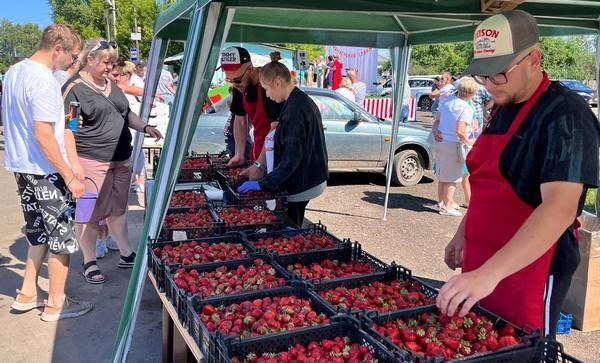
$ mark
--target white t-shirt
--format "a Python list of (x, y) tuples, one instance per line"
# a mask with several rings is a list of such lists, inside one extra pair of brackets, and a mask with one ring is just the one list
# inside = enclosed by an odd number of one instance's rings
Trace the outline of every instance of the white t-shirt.
[(360, 106), (362, 106), (366, 95), (366, 87), (365, 83), (359, 81), (357, 82), (352, 84), (352, 87), (354, 91), (355, 95), (356, 103)]
[(173, 95), (173, 91), (172, 93), (167, 87), (168, 84), (173, 84), (174, 80), (171, 74), (168, 70), (162, 69), (158, 84), (157, 91), (160, 95)]
[(140, 77), (137, 74), (133, 73), (130, 78), (130, 85), (142, 88), (144, 88), (144, 80)]
[(354, 93), (350, 90), (349, 89), (344, 87), (341, 87), (335, 90), (335, 92), (340, 93), (340, 94), (348, 99), (353, 102), (356, 102), (356, 98)]
[(438, 101), (438, 105), (439, 103), (438, 110), (440, 106), (441, 108), (442, 103), (444, 103), (451, 94), (454, 88), (453, 84), (449, 83), (451, 84), (444, 85), (440, 90)]
[(271, 173), (273, 171), (274, 157), (274, 143), (276, 128), (270, 131), (266, 136), (264, 144), (266, 160), (267, 173)]
[(2, 120), (3, 120), (6, 147), (5, 158), (5, 167), (8, 171), (42, 175), (47, 175), (57, 172), (56, 168), (46, 159), (35, 138), (34, 131), (34, 121), (48, 122), (54, 124), (53, 131), (65, 161), (68, 162), (64, 143), (65, 117), (60, 86), (50, 69), (41, 63), (29, 59), (25, 59), (11, 67), (6, 74), (4, 84)]
[(465, 122), (467, 125), (466, 133), (468, 137), (472, 132), (472, 126), (474, 110), (469, 103), (451, 94), (440, 106), (438, 110), (440, 117), (440, 122), (438, 128), (442, 135), (443, 141), (452, 141), (456, 142), (460, 141), (457, 135), (457, 128), (458, 122)]

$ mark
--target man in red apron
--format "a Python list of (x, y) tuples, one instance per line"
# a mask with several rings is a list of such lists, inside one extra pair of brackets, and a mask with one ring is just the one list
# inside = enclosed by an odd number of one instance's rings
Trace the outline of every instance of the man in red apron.
[(245, 159), (245, 150), (248, 133), (248, 124), (246, 118), (253, 124), (254, 143), (250, 155), (251, 160), (258, 161), (251, 172), (252, 173), (264, 168), (265, 158), (262, 152), (265, 138), (270, 130), (271, 121), (277, 121), (282, 105), (267, 98), (265, 91), (260, 84), (258, 69), (253, 67), (249, 52), (243, 47), (231, 47), (221, 51), (221, 66), (227, 78), (226, 80), (233, 86), (232, 95), (232, 103), (230, 109), (234, 116), (233, 132), (235, 141), (235, 155), (230, 159), (229, 165), (241, 164)]
[(578, 224), (576, 218), (581, 212), (587, 189), (598, 185), (598, 154), (600, 131), (597, 120), (584, 100), (556, 82), (550, 82), (547, 74), (542, 69), (538, 27), (534, 18), (526, 12), (515, 10), (490, 17), (478, 26), (474, 35), (474, 58), (465, 73), (471, 75), (490, 92), (497, 107), (467, 158), (472, 191), (472, 196), (467, 213), (446, 249), (445, 260), (450, 268), (462, 267), (462, 274), (453, 277), (441, 288), (437, 303), (442, 312), (452, 315), (457, 312), (462, 316), (477, 302), (516, 325), (540, 329), (543, 335), (554, 334), (559, 313), (573, 274), (580, 260), (575, 235)]

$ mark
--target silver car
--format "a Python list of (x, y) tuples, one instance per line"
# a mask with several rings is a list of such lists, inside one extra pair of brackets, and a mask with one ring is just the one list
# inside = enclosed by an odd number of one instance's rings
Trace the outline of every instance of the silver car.
[[(330, 90), (317, 88), (302, 88), (314, 100), (321, 112), (328, 153), (330, 172), (385, 172), (391, 137), (392, 123), (375, 117), (354, 103), (337, 93)], [(410, 186), (419, 183), (425, 171), (432, 168), (432, 150), (428, 140), (429, 130), (419, 126), (400, 124), (393, 166), (392, 181), (394, 185)], [(191, 146), (194, 151), (215, 153), (224, 150), (224, 126), (228, 118), (228, 111), (223, 111), (213, 114), (201, 115)]]
[[(411, 93), (411, 95), (416, 101), (417, 108), (423, 111), (429, 111), (433, 103), (431, 96), (431, 88), (434, 82), (434, 77), (409, 76), (408, 81)], [(378, 96), (391, 96), (392, 92), (392, 80), (391, 78), (378, 87)]]

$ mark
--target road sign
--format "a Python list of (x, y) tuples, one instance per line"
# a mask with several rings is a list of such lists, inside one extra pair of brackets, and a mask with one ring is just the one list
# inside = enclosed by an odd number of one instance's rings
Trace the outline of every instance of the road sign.
[(136, 62), (138, 59), (138, 52), (137, 48), (130, 48), (130, 58), (132, 62)]
[(141, 39), (141, 33), (139, 32), (133, 32), (131, 33), (130, 34), (130, 39), (132, 40), (136, 40), (140, 41)]

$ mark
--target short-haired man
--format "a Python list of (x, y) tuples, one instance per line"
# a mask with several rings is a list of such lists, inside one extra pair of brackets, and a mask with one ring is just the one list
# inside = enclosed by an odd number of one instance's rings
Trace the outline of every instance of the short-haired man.
[(462, 274), (453, 277), (441, 288), (437, 303), (443, 313), (452, 315), (458, 310), (462, 316), (477, 302), (518, 326), (527, 326), (541, 330), (544, 335), (554, 335), (560, 310), (579, 260), (575, 229), (579, 226), (575, 219), (581, 212), (587, 189), (598, 185), (598, 155), (600, 136), (598, 121), (584, 100), (557, 82), (551, 82), (541, 66), (542, 53), (539, 47), (539, 32), (535, 19), (526, 12), (515, 10), (489, 17), (477, 27), (474, 37), (474, 59), (464, 73), (471, 75), (490, 92), (496, 107), (489, 123), (475, 143), (467, 158), (472, 194), (467, 214), (446, 249), (445, 262), (452, 268), (462, 267)]
[[(75, 236), (70, 201), (83, 195), (84, 191), (82, 169), (77, 159), (73, 134), (65, 129), (65, 116), (60, 86), (52, 72), (57, 69), (67, 69), (73, 64), (82, 48), (81, 37), (68, 25), (55, 24), (47, 27), (43, 32), (39, 48), (31, 57), (12, 66), (7, 73), (4, 86), (3, 102), (4, 108), (3, 117), (6, 135), (6, 152), (5, 167), (15, 175), (26, 225), (26, 236), (30, 246), (27, 259), (23, 285), (11, 307), (15, 310), (26, 311), (45, 306), (40, 318), (46, 322), (83, 315), (92, 309), (92, 304), (75, 301), (66, 296), (64, 290), (69, 267), (69, 255), (79, 249)], [(46, 303), (37, 298), (37, 277), (48, 250), (49, 295)]]
[(358, 73), (355, 69), (350, 69), (347, 74), (350, 79), (352, 83), (352, 87), (354, 91), (355, 95), (355, 103), (362, 107), (364, 100), (366, 96), (366, 87), (365, 83), (359, 80)]
[(259, 82), (259, 70), (252, 65), (250, 54), (244, 47), (230, 47), (221, 52), (221, 66), (226, 76), (227, 80), (232, 86), (232, 101), (230, 109), (234, 116), (234, 124), (235, 154), (230, 161), (230, 165), (238, 164), (244, 161), (246, 142), (248, 135), (248, 125), (246, 115), (253, 126), (254, 142), (251, 152), (250, 159), (256, 162), (249, 170), (250, 178), (256, 180), (261, 179), (266, 169), (266, 159), (263, 149), (265, 139), (270, 130), (271, 122), (277, 121), (283, 105), (273, 101), (267, 97), (265, 90)]

